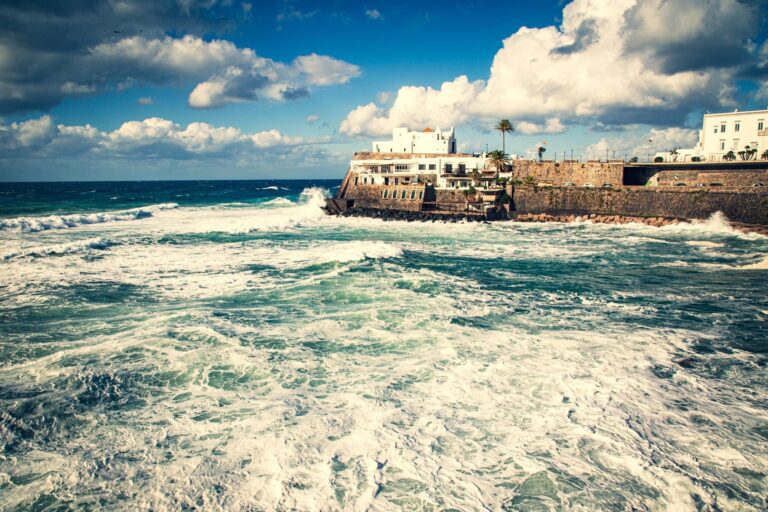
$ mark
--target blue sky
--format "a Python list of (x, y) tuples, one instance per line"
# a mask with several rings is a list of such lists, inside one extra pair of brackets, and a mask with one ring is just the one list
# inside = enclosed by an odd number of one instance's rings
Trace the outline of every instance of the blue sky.
[(370, 140), (387, 137), (393, 127), (456, 126), (462, 151), (500, 147), (500, 137), (491, 130), (495, 120), (507, 116), (518, 129), (507, 141), (507, 151), (524, 156), (544, 142), (550, 156), (571, 152), (582, 157), (639, 155), (694, 143), (702, 112), (768, 107), (768, 52), (764, 0), (576, 0), (572, 2), (435, 2), (257, 1), (132, 0), (52, 2), (4, 2), (0, 6), (0, 180), (195, 179), (341, 177), (352, 152), (370, 147)]

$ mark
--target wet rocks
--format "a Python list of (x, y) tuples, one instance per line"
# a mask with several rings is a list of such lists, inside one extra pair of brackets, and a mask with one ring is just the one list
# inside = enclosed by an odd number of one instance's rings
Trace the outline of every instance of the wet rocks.
[(485, 218), (481, 215), (458, 212), (451, 213), (443, 212), (407, 211), (401, 210), (379, 209), (355, 207), (346, 210), (338, 215), (345, 217), (362, 217), (377, 218), (387, 221), (401, 221), (412, 222), (416, 221), (427, 222), (446, 222), (450, 223), (465, 222), (485, 222)]

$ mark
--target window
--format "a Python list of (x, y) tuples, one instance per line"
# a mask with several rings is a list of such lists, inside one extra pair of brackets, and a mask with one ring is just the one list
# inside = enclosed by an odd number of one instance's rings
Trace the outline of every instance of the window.
[(458, 169), (460, 173), (465, 173), (466, 171), (466, 165), (462, 163), (458, 165)]
[(720, 133), (724, 133), (726, 130), (726, 124), (721, 124), (720, 129)]
[(429, 164), (429, 168), (427, 168), (431, 171), (437, 170), (436, 169), (436, 164)]
[(447, 164), (449, 163), (445, 164), (445, 173), (452, 173), (452, 164)]
[(409, 169), (409, 165), (407, 164), (396, 164), (395, 166), (395, 170), (398, 171), (408, 171)]
[(388, 197), (388, 189), (387, 191), (386, 189), (382, 191), (382, 197), (383, 199), (387, 199)]
[(403, 190), (401, 194), (401, 199), (405, 200), (406, 198), (406, 192), (407, 194), (406, 190)]
[(363, 184), (367, 184), (367, 177), (364, 177)]
[(734, 130), (735, 132), (739, 132), (740, 130), (740, 122), (736, 122), (735, 125)]
[(384, 173), (389, 171), (390, 170), (388, 165), (383, 165), (381, 166), (380, 167), (380, 172)]
[(426, 170), (426, 165), (424, 164), (419, 164), (417, 169), (421, 171)]
[(764, 128), (764, 122), (763, 120), (759, 120), (758, 123), (758, 131), (762, 131)]
[(716, 125), (714, 128), (714, 133), (718, 133), (718, 128)]
[(422, 200), (423, 200), (424, 193), (425, 192), (421, 191), (419, 193), (419, 199)]
[(410, 199), (413, 200), (414, 200), (416, 195), (416, 191), (414, 190), (412, 190), (410, 195)]
[(356, 176), (354, 181), (354, 185), (357, 186), (358, 184), (359, 177)]
[(725, 148), (725, 141), (720, 141), (720, 150), (724, 150)]

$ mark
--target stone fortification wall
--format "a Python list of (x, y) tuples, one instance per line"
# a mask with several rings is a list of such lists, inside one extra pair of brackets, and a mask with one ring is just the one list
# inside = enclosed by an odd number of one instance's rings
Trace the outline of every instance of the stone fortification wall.
[(580, 215), (596, 214), (647, 217), (659, 217), (681, 219), (706, 219), (714, 213), (720, 211), (731, 221), (749, 224), (768, 225), (768, 191), (687, 190), (644, 187), (631, 187), (616, 189), (541, 188), (521, 186), (515, 188), (511, 213), (518, 214)]
[(462, 190), (437, 189), (435, 192), (435, 202), (439, 204), (449, 204), (456, 203), (463, 204), (467, 202), (467, 197)]
[(768, 172), (768, 161), (761, 160), (755, 161), (712, 162), (684, 163), (630, 163), (625, 166), (624, 175), (624, 185), (644, 185), (648, 183), (657, 183), (656, 175), (674, 172), (678, 175), (685, 171), (693, 171), (701, 173), (717, 172), (729, 175), (739, 175), (746, 172)]
[[(388, 186), (382, 185), (365, 185), (358, 183), (354, 184), (354, 177), (351, 177), (343, 193), (343, 199), (352, 200), (355, 208), (387, 209), (393, 209), (407, 211), (421, 211), (427, 189), (425, 184)], [(428, 201), (433, 199), (427, 197)]]
[(721, 186), (727, 188), (752, 188), (757, 186), (768, 187), (768, 170), (756, 171), (745, 170), (739, 171), (690, 170), (665, 170), (657, 173), (648, 180), (648, 186), (675, 186), (681, 184), (688, 186)]
[(623, 185), (623, 175), (624, 163), (620, 161), (603, 162), (595, 161), (579, 162), (566, 160), (560, 162), (546, 161), (542, 162), (531, 160), (516, 160), (512, 162), (513, 168), (513, 179), (523, 181), (529, 176), (533, 177), (535, 183), (546, 183), (555, 186), (563, 186), (567, 183), (571, 183), (577, 186), (591, 185), (598, 187), (608, 184), (617, 187)]

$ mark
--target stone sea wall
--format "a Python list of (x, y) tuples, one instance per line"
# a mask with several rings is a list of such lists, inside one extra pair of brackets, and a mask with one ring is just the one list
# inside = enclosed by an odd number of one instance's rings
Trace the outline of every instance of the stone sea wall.
[(406, 211), (421, 211), (427, 187), (423, 184), (407, 185), (375, 185), (355, 183), (355, 173), (350, 173), (348, 183), (344, 186), (343, 199), (354, 200), (355, 206), (376, 209), (390, 209)]
[(658, 172), (647, 181), (649, 186), (679, 186), (683, 184), (687, 186), (700, 186), (704, 187), (719, 186), (726, 188), (755, 188), (759, 186), (768, 188), (768, 170), (757, 171), (745, 170), (733, 172), (709, 170), (668, 170)]
[(659, 217), (667, 219), (706, 219), (716, 212), (721, 212), (731, 221), (748, 224), (768, 225), (768, 191), (687, 190), (647, 187), (632, 187), (616, 189), (542, 188), (519, 186), (514, 191), (511, 213), (518, 215), (532, 214), (563, 215), (615, 215), (631, 217)]
[(558, 162), (548, 161), (540, 162), (532, 160), (514, 160), (513, 165), (513, 179), (521, 181), (527, 180), (528, 175), (532, 177), (535, 183), (544, 183), (556, 186), (564, 186), (569, 183), (579, 186), (590, 185), (598, 187), (608, 184), (615, 187), (621, 186), (623, 182), (624, 163), (620, 161), (603, 162), (595, 161), (580, 162), (572, 161), (562, 161)]

